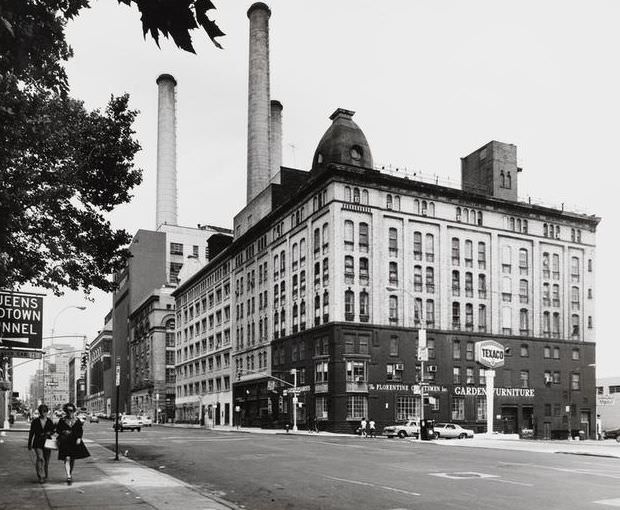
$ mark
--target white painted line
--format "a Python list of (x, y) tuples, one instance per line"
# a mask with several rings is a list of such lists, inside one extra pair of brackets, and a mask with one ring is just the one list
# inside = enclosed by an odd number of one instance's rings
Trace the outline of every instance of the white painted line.
[(444, 478), (459, 480), (468, 479), (466, 480), (473, 479), (498, 478), (498, 475), (494, 475), (490, 474), (474, 472), (453, 472), (451, 473), (429, 473), (429, 475)]
[(532, 487), (535, 485), (527, 483), (513, 481), (509, 480), (505, 480), (500, 478), (494, 478), (493, 481), (523, 486)]
[(331, 442), (323, 441), (314, 441), (313, 443), (323, 444), (331, 446), (336, 446), (352, 448), (365, 448), (365, 446), (361, 445), (344, 444), (340, 443)]
[(323, 475), (325, 479), (326, 478), (331, 480), (338, 481), (375, 488), (379, 488), (391, 491), (405, 494), (415, 496), (419, 496), (422, 494), (418, 493), (404, 490), (392, 487), (377, 485), (372, 483), (355, 480), (345, 479), (339, 478)]
[(616, 507), (620, 507), (620, 498), (615, 498), (617, 499), (612, 499), (595, 501), (592, 503), (598, 504)]

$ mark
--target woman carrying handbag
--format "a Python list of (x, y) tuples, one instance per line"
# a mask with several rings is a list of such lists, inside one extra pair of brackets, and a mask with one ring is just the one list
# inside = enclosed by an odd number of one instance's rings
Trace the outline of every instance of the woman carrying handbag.
[(55, 431), (55, 427), (51, 419), (46, 416), (49, 410), (45, 404), (41, 404), (38, 408), (39, 414), (39, 418), (32, 419), (28, 439), (28, 450), (34, 448), (36, 455), (36, 471), (39, 482), (42, 483), (46, 482), (48, 475), (48, 468), (51, 451), (50, 444), (46, 445), (46, 441), (53, 441), (51, 438)]
[(76, 408), (73, 403), (68, 403), (63, 406), (64, 417), (60, 419), (56, 427), (58, 435), (58, 459), (64, 461), (67, 482), (70, 486), (72, 482), (72, 474), (75, 460), (91, 456), (82, 440), (83, 434), (83, 429), (81, 421), (75, 417)]

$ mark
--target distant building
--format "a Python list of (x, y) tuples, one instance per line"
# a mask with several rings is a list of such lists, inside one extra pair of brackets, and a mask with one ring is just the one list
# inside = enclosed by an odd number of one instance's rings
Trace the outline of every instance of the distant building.
[(620, 377), (611, 377), (607, 378), (598, 378), (596, 382), (597, 406), (597, 413), (600, 417), (603, 431), (615, 429), (620, 429)]
[(103, 329), (99, 331), (97, 337), (89, 343), (88, 358), (88, 365), (86, 385), (88, 390), (86, 400), (86, 406), (89, 413), (102, 413), (108, 416), (112, 413), (111, 406), (111, 396), (114, 391), (114, 376), (111, 359), (112, 345), (112, 322), (111, 313), (106, 318)]
[(148, 415), (154, 420), (166, 422), (168, 418), (174, 417), (175, 395), (175, 333), (175, 316), (174, 299), (169, 295), (175, 287), (166, 285), (152, 292), (129, 316), (130, 342), (129, 348), (130, 364), (131, 413)]
[(52, 410), (61, 410), (63, 405), (69, 401), (70, 395), (69, 364), (73, 356), (74, 347), (70, 345), (52, 344), (46, 348), (46, 356), (43, 360), (43, 378), (44, 382), (43, 395), (43, 402)]

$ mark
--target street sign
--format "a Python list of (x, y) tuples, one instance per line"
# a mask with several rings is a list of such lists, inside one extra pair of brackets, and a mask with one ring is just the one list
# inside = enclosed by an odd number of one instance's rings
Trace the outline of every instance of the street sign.
[(427, 341), (426, 330), (421, 328), (418, 332), (418, 345), (417, 356), (419, 361), (428, 361), (428, 356)]
[(0, 346), (5, 347), (29, 348), (40, 349), (42, 345), (43, 296), (43, 295), (0, 290)]
[(484, 341), (476, 342), (475, 347), (475, 360), (485, 367), (492, 369), (500, 367), (504, 365), (504, 346), (498, 342), (491, 340), (486, 340)]
[(29, 350), (25, 349), (15, 349), (9, 348), (11, 349), (0, 349), (0, 353), (5, 355), (10, 358), (20, 358), (37, 359), (41, 359), (44, 353), (40, 351)]
[(116, 371), (115, 384), (116, 386), (120, 386), (120, 364), (117, 364), (116, 367)]
[(283, 394), (286, 395), (291, 394), (295, 395), (296, 394), (308, 392), (310, 391), (310, 386), (308, 385), (304, 385), (306, 386), (301, 386), (288, 388), (285, 390), (283, 390)]

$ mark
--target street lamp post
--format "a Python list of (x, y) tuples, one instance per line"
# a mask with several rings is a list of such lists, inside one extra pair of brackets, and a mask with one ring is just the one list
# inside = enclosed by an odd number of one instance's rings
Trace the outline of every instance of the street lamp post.
[(297, 407), (298, 403), (297, 390), (297, 368), (291, 369), (291, 375), (292, 373), (294, 378), (293, 383), (293, 400), (292, 398), (293, 404), (293, 430), (294, 432), (298, 431), (297, 422)]
[(60, 310), (56, 315), (53, 321), (51, 331), (51, 335), (50, 337), (53, 345), (54, 339), (56, 325), (56, 322), (60, 315), (66, 310), (74, 308), (82, 311), (86, 310), (86, 306), (69, 305)]

